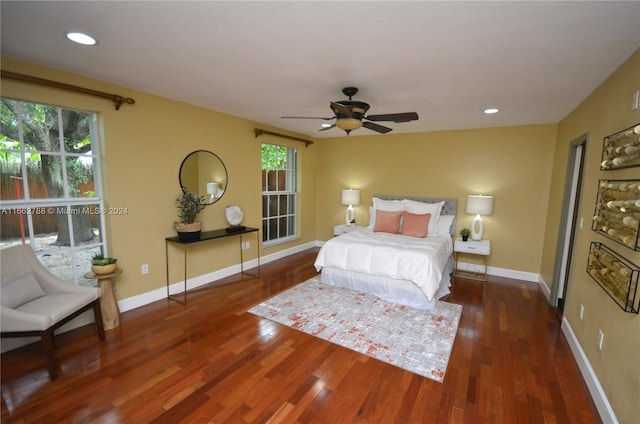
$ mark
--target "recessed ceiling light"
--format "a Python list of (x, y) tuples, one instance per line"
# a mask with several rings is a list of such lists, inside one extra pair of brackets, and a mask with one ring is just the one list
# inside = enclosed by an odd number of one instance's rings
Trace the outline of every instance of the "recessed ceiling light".
[(66, 32), (66, 37), (70, 40), (76, 43), (84, 45), (94, 45), (97, 43), (96, 39), (84, 33), (78, 32), (68, 32), (67, 34)]
[(494, 114), (500, 111), (499, 110), (498, 108), (487, 108), (489, 109), (485, 109), (484, 112), (486, 114)]

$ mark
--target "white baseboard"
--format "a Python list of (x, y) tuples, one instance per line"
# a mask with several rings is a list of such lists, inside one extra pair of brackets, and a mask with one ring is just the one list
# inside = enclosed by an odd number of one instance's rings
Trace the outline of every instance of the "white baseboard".
[[(513, 279), (521, 280), (538, 283), (548, 302), (550, 301), (550, 290), (543, 279), (540, 274), (508, 269), (493, 267), (488, 267), (487, 274), (497, 276)], [(480, 264), (464, 262), (461, 261), (457, 263), (460, 270), (481, 273), (483, 272), (484, 266)]]
[[(487, 274), (497, 276), (539, 283), (541, 279), (539, 274), (515, 270), (493, 267), (489, 266), (487, 270)], [(458, 269), (465, 271), (480, 273), (484, 272), (484, 265), (476, 263), (472, 263), (460, 261), (458, 263)]]
[[(118, 305), (121, 312), (125, 312), (145, 305), (160, 300), (167, 298), (167, 290), (166, 286), (148, 292), (118, 301)], [(240, 263), (226, 268), (188, 279), (187, 286), (187, 290), (199, 287), (206, 284), (213, 284), (217, 281), (230, 276), (241, 272)], [(310, 242), (264, 256), (260, 257), (260, 264), (265, 264), (305, 250), (317, 246), (315, 242)], [(178, 293), (182, 293), (184, 289), (184, 281), (180, 281), (169, 286), (169, 291), (172, 295)], [(258, 266), (258, 260), (254, 259), (244, 263), (244, 269), (250, 269)]]
[[(551, 304), (551, 294), (549, 286), (546, 283), (542, 276), (540, 276), (538, 281), (541, 288), (547, 300), (547, 302)], [(551, 305), (555, 306), (555, 303)]]
[(589, 362), (587, 357), (577, 339), (567, 319), (563, 318), (561, 327), (569, 345), (587, 385), (589, 391), (599, 412), (600, 416), (604, 423), (617, 424), (618, 421), (612, 408), (596, 375)]
[(536, 273), (514, 270), (502, 268), (492, 267), (488, 267), (488, 274), (507, 278), (515, 279), (538, 283), (540, 280), (540, 275)]

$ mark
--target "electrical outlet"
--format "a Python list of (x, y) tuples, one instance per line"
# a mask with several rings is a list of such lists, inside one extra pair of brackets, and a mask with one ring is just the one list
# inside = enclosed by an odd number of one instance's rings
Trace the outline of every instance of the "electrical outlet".
[(242, 242), (241, 245), (241, 249), (244, 250), (249, 249), (250, 247), (250, 242), (248, 241), (246, 242)]
[(602, 330), (599, 330), (598, 336), (597, 345), (599, 349), (602, 349), (603, 342), (604, 336), (604, 334)]
[(636, 90), (633, 95), (632, 106), (632, 111), (634, 111), (638, 109), (640, 105), (640, 90)]
[(580, 320), (583, 320), (584, 314), (584, 306), (581, 304), (580, 303), (579, 314)]
[(143, 264), (141, 267), (141, 274), (143, 275), (147, 275), (149, 272), (149, 268), (148, 264)]
[(513, 257), (513, 252), (511, 250), (507, 250), (506, 255), (507, 258), (510, 259)]

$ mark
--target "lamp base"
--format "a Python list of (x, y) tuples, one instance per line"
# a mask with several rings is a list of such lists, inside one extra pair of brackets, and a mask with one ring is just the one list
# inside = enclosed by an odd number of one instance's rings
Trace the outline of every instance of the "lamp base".
[(478, 213), (474, 219), (473, 218), (471, 229), (471, 236), (472, 240), (477, 241), (482, 240), (484, 225), (483, 226), (483, 221), (479, 214)]
[(353, 220), (354, 222), (354, 215), (355, 217), (353, 206), (351, 205), (350, 204), (346, 210), (345, 219), (345, 221), (346, 225), (350, 227), (352, 223)]

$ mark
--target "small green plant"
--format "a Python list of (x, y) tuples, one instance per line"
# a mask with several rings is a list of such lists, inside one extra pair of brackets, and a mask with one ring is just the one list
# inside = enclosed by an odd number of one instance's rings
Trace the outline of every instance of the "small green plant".
[(177, 208), (180, 209), (179, 217), (181, 222), (185, 224), (190, 224), (194, 222), (198, 214), (203, 210), (206, 205), (204, 197), (188, 192), (183, 186), (182, 190), (182, 194), (176, 198)]
[(468, 238), (469, 237), (471, 233), (470, 229), (466, 228), (464, 228), (460, 230), (460, 236), (464, 238)]
[(101, 254), (97, 254), (92, 257), (92, 265), (103, 266), (112, 264), (117, 263), (117, 258), (105, 257)]

